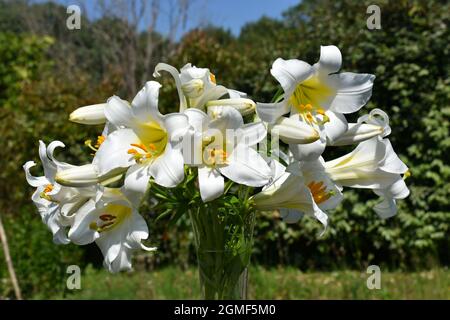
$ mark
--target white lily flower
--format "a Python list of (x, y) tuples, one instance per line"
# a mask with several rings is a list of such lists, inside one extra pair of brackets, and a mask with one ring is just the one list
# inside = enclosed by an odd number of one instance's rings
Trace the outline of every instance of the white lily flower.
[(338, 48), (334, 46), (322, 46), (319, 62), (312, 66), (305, 62), (296, 59), (286, 60), (279, 58), (273, 63), (271, 73), (281, 85), (284, 91), (283, 100), (275, 103), (257, 103), (257, 112), (261, 119), (269, 123), (274, 123), (283, 115), (290, 112), (291, 115), (298, 114), (298, 119), (321, 131), (321, 139), (308, 145), (291, 144), (290, 147), (295, 157), (299, 160), (315, 160), (322, 154), (327, 140), (332, 141), (344, 133), (347, 129), (347, 122), (343, 114), (356, 112), (370, 99), (374, 76), (369, 74), (342, 73), (336, 74), (341, 67), (342, 57)]
[(323, 200), (327, 197), (326, 192), (323, 188), (312, 185), (312, 188), (309, 188), (304, 176), (298, 170), (286, 171), (286, 168), (276, 160), (271, 160), (270, 164), (273, 172), (273, 180), (261, 190), (262, 191), (252, 197), (254, 201), (256, 210), (275, 210), (280, 209), (281, 216), (285, 222), (292, 223), (296, 222), (305, 214), (316, 218), (324, 226), (323, 235), (328, 223), (328, 216), (322, 210), (315, 201), (315, 199), (323, 196)]
[(203, 109), (206, 103), (211, 100), (216, 100), (229, 93), (225, 87), (216, 84), (215, 76), (206, 68), (197, 68), (189, 63), (181, 68), (180, 72), (174, 67), (164, 63), (158, 63), (155, 68), (154, 76), (159, 77), (162, 70), (170, 73), (174, 79), (178, 91), (180, 102), (180, 112), (183, 112), (186, 108), (193, 107)]
[(330, 161), (324, 163), (325, 170), (332, 180), (339, 185), (354, 188), (364, 188), (373, 189), (375, 193), (383, 198), (383, 201), (375, 207), (375, 211), (383, 218), (391, 217), (396, 214), (396, 210), (395, 199), (403, 199), (409, 195), (409, 191), (401, 176), (407, 174), (408, 168), (399, 158), (394, 151), (389, 139), (383, 139), (379, 137), (374, 137), (359, 144), (352, 152), (337, 159)]
[(115, 96), (109, 99), (104, 113), (109, 122), (119, 129), (112, 132), (101, 145), (96, 153), (92, 163), (97, 171), (99, 182), (126, 171), (125, 184), (125, 189), (142, 193), (146, 191), (149, 179), (153, 177), (156, 183), (165, 187), (174, 187), (184, 179), (184, 163), (180, 144), (180, 140), (187, 131), (189, 127), (187, 116), (180, 113), (173, 113), (165, 115), (161, 115), (158, 110), (158, 99), (160, 84), (154, 81), (149, 81), (133, 100), (131, 104)]
[(91, 243), (95, 241), (101, 250), (104, 256), (104, 266), (111, 272), (117, 272), (131, 269), (131, 254), (133, 250), (142, 249), (149, 251), (153, 251), (157, 248), (149, 248), (142, 244), (142, 240), (148, 239), (148, 228), (145, 221), (135, 208), (136, 203), (134, 205), (117, 189), (110, 189), (99, 193), (97, 200), (91, 199), (83, 205), (76, 216), (68, 234), (71, 241), (76, 244), (83, 245)]
[(335, 146), (340, 146), (358, 143), (371, 138), (377, 136), (385, 137), (390, 134), (391, 130), (389, 123), (389, 118), (387, 114), (383, 111), (379, 109), (373, 109), (370, 113), (359, 118), (358, 119), (357, 123), (349, 123), (347, 131), (342, 135), (332, 142), (331, 141), (330, 145)]
[(30, 168), (36, 165), (33, 161), (29, 161), (23, 165), (25, 172), (27, 181), (31, 186), (36, 187), (36, 191), (32, 194), (32, 199), (43, 221), (53, 234), (53, 241), (58, 244), (66, 244), (70, 242), (65, 232), (65, 228), (70, 225), (74, 215), (80, 207), (93, 195), (95, 195), (95, 188), (73, 188), (65, 187), (56, 182), (55, 177), (58, 171), (76, 168), (75, 166), (56, 160), (53, 155), (55, 148), (65, 146), (61, 141), (52, 141), (47, 148), (43, 141), (39, 141), (39, 154), (44, 170), (44, 176), (38, 177), (31, 176)]
[[(194, 141), (186, 139), (183, 147), (187, 163), (198, 167), (198, 174), (200, 193), (203, 201), (210, 201), (221, 196), (224, 191), (224, 176), (237, 183), (255, 187), (262, 186), (268, 183), (270, 176), (270, 169), (265, 161), (252, 147), (266, 137), (266, 129), (261, 122), (256, 123), (244, 124), (241, 114), (235, 109), (231, 107), (223, 107), (215, 120), (198, 109), (188, 108), (185, 112), (193, 129), (191, 135)], [(188, 141), (192, 141), (192, 145), (188, 146)]]

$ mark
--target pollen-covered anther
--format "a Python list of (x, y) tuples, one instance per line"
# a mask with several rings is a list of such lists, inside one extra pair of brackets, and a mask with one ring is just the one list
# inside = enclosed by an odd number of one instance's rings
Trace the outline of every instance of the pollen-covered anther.
[(147, 148), (144, 144), (140, 143), (141, 144), (131, 144), (132, 148), (128, 149), (127, 153), (131, 155), (133, 155), (134, 158), (137, 163), (142, 163), (145, 159), (149, 159), (157, 155), (157, 149), (155, 145), (153, 144), (149, 144)]
[(87, 146), (92, 150), (94, 151), (94, 155), (98, 150), (98, 149), (101, 145), (106, 139), (106, 137), (102, 135), (100, 136), (98, 136), (96, 142), (94, 146), (92, 144), (92, 140), (90, 139), (87, 140), (83, 143)]
[(54, 186), (51, 184), (47, 184), (42, 192), (40, 193), (40, 197), (45, 199), (49, 201), (53, 201), (50, 195), (47, 194), (54, 190)]
[(116, 222), (117, 217), (113, 215), (109, 214), (103, 214), (99, 216), (99, 223), (98, 221), (94, 221), (89, 224), (89, 228), (96, 231), (100, 233), (112, 227)]
[(324, 202), (328, 200), (328, 199), (335, 193), (331, 191), (329, 192), (326, 191), (326, 187), (322, 181), (318, 182), (312, 181), (307, 185), (310, 190), (311, 193), (316, 204), (319, 204)]
[(210, 73), (210, 81), (215, 84), (216, 84), (216, 78), (214, 74), (212, 73)]
[(207, 159), (206, 160), (207, 164), (213, 166), (223, 164), (227, 164), (228, 162), (227, 157), (228, 159), (228, 155), (224, 150), (218, 149), (211, 149), (213, 150), (209, 150)]
[(105, 140), (107, 138), (103, 135), (97, 137), (97, 141), (94, 147), (98, 149)]

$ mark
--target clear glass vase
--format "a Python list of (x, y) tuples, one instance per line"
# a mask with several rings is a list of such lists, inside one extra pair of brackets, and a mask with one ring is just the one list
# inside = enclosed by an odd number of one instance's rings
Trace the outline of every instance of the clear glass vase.
[(255, 212), (251, 210), (235, 213), (223, 213), (223, 210), (219, 211), (215, 204), (207, 203), (189, 211), (195, 242), (199, 273), (200, 285), (204, 299), (218, 300), (227, 299), (246, 299), (247, 294), (248, 274), (248, 268), (253, 245), (253, 234), (255, 219)]

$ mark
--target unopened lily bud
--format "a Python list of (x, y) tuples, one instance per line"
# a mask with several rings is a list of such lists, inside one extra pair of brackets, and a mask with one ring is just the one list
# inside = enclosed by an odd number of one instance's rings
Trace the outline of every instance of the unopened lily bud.
[(102, 104), (98, 104), (81, 107), (72, 112), (69, 117), (70, 121), (82, 124), (91, 125), (104, 124), (107, 120), (105, 116), (104, 110), (107, 104), (103, 103)]
[(282, 141), (289, 144), (306, 144), (314, 142), (320, 138), (319, 133), (313, 127), (306, 123), (297, 120), (292, 118), (280, 117), (275, 124), (268, 126), (271, 133), (279, 136)]
[(367, 140), (383, 133), (383, 127), (377, 125), (362, 123), (348, 123), (348, 130), (344, 134), (334, 141), (329, 144), (335, 146), (341, 146), (355, 144)]
[(55, 179), (56, 182), (64, 186), (75, 187), (85, 187), (89, 186), (94, 185), (99, 182), (97, 171), (94, 165), (90, 164), (81, 166), (77, 166), (63, 171), (57, 172)]
[(223, 106), (229, 106), (234, 108), (240, 112), (242, 116), (246, 116), (255, 112), (256, 106), (255, 102), (250, 99), (244, 98), (232, 98), (230, 99), (212, 100), (207, 103), (206, 106), (208, 109), (208, 113), (210, 112), (210, 108), (217, 108)]
[(182, 90), (185, 96), (189, 98), (196, 98), (202, 95), (204, 91), (204, 84), (202, 80), (200, 79), (193, 79), (183, 84), (182, 85)]

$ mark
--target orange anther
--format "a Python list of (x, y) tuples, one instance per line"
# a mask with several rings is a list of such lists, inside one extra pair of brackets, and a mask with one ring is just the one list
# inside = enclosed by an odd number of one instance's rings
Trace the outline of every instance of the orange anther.
[(214, 74), (212, 73), (210, 73), (210, 79), (212, 83), (216, 84), (216, 78)]

